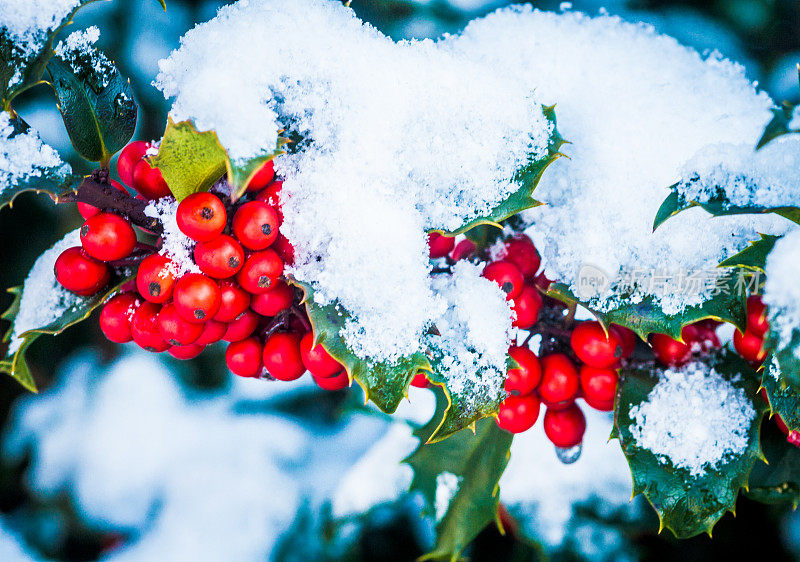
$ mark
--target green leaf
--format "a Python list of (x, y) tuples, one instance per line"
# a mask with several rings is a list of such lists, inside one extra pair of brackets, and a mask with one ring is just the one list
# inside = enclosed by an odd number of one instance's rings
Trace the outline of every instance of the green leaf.
[(744, 389), (757, 414), (750, 427), (748, 444), (744, 453), (731, 458), (714, 468), (708, 468), (703, 475), (692, 476), (687, 469), (675, 467), (667, 460), (661, 460), (652, 452), (637, 445), (631, 430), (634, 423), (630, 414), (631, 408), (647, 400), (649, 394), (659, 380), (658, 371), (643, 370), (623, 370), (615, 411), (615, 431), (631, 469), (634, 483), (634, 496), (642, 492), (659, 515), (661, 528), (668, 528), (679, 538), (687, 538), (704, 532), (710, 534), (715, 523), (728, 511), (734, 511), (738, 491), (748, 485), (748, 477), (757, 460), (763, 459), (759, 444), (759, 428), (766, 406), (757, 396), (758, 376), (742, 359), (731, 352), (712, 364), (716, 371), (735, 386)]
[(788, 126), (792, 119), (794, 110), (796, 106), (787, 102), (783, 102), (780, 107), (772, 109), (773, 117), (766, 127), (760, 139), (757, 144), (757, 149), (761, 148), (777, 137), (787, 134), (800, 132), (795, 129), (790, 129)]
[(48, 68), (50, 83), (58, 99), (58, 106), (71, 141), (77, 152), (87, 160), (107, 165), (111, 157), (125, 146), (132, 137), (136, 126), (137, 109), (131, 85), (119, 72), (117, 67), (92, 47), (89, 53), (71, 54), (69, 62), (57, 56), (51, 59)]
[(246, 190), (247, 185), (263, 165), (276, 157), (285, 153), (283, 147), (290, 141), (283, 137), (279, 137), (275, 150), (270, 153), (242, 162), (228, 158), (226, 164), (228, 177), (228, 181), (233, 188), (232, 199), (235, 200), (242, 196)]
[(541, 158), (530, 162), (518, 171), (514, 180), (520, 188), (505, 200), (500, 203), (485, 216), (479, 217), (469, 221), (459, 228), (452, 231), (434, 230), (450, 235), (455, 235), (463, 233), (479, 225), (492, 225), (500, 228), (500, 222), (525, 210), (542, 204), (531, 197), (546, 168), (564, 154), (559, 151), (562, 145), (566, 143), (559, 133), (556, 126), (555, 106), (543, 107), (543, 112), (546, 118), (553, 125), (547, 149), (547, 154)]
[(766, 361), (761, 384), (766, 393), (771, 412), (780, 415), (790, 431), (800, 431), (800, 387), (794, 385), (783, 375), (777, 357), (773, 356)]
[(766, 235), (762, 234), (759, 240), (751, 242), (747, 248), (720, 263), (718, 267), (740, 267), (765, 273), (766, 261), (768, 255), (781, 236)]
[(190, 121), (176, 123), (170, 118), (157, 154), (149, 159), (152, 166), (159, 168), (174, 197), (179, 201), (194, 193), (207, 190), (224, 175), (226, 170), (227, 154), (214, 131), (199, 132)]
[(166, 12), (167, 9), (166, 0), (157, 0), (164, 10)]
[(686, 308), (683, 312), (676, 314), (667, 314), (651, 295), (638, 302), (633, 302), (629, 294), (621, 294), (618, 300), (619, 304), (612, 308), (599, 310), (599, 304), (589, 300), (580, 300), (564, 283), (552, 283), (547, 295), (567, 303), (577, 303), (589, 309), (596, 318), (607, 327), (613, 323), (631, 329), (644, 339), (651, 333), (662, 333), (679, 340), (683, 326), (705, 319), (712, 319), (731, 323), (743, 330), (746, 326), (746, 292), (742, 284), (745, 278), (738, 270), (732, 275), (726, 276), (720, 280), (720, 289), (719, 293), (700, 305)]
[(781, 341), (779, 334), (772, 331), (768, 332), (766, 338), (766, 348), (772, 350), (773, 358), (769, 363), (771, 370), (776, 362), (781, 377), (779, 378), (800, 391), (800, 326), (795, 326), (791, 333), (790, 341), (786, 342)]
[(788, 442), (785, 435), (780, 431), (775, 423), (766, 423), (762, 426), (761, 441), (762, 449), (767, 463), (756, 463), (749, 477), (749, 487), (745, 492), (745, 496), (760, 502), (770, 504), (791, 504), (794, 509), (800, 504), (800, 448)]
[[(28, 174), (22, 175), (0, 174), (0, 178), (6, 177), (6, 181), (0, 184), (0, 210), (7, 205), (11, 205), (14, 199), (20, 194), (27, 191), (44, 192), (49, 194), (53, 199), (57, 200), (59, 196), (69, 191), (74, 190), (81, 178), (71, 172), (69, 165), (63, 163), (59, 165), (51, 166), (34, 166)], [(11, 115), (10, 122), (13, 131), (7, 140), (13, 139), (21, 135), (35, 135), (37, 141), (41, 142), (37, 134), (19, 116)]]
[(291, 279), (293, 284), (304, 290), (304, 303), (316, 340), (331, 356), (344, 365), (351, 381), (355, 380), (364, 390), (367, 400), (372, 400), (384, 413), (393, 413), (407, 393), (408, 386), (416, 373), (430, 369), (430, 364), (424, 354), (419, 353), (400, 359), (394, 364), (368, 361), (359, 357), (349, 349), (340, 334), (350, 316), (338, 304), (320, 305), (314, 302), (314, 292), (312, 286)]
[(445, 441), (425, 444), (426, 439), (437, 425), (437, 420), (444, 407), (444, 399), (440, 391), (437, 395), (437, 412), (429, 424), (415, 432), (421, 444), (404, 462), (412, 467), (414, 474), (410, 488), (411, 492), (419, 492), (426, 501), (426, 510), (429, 515), (435, 515), (436, 506), (441, 503), (442, 497), (437, 501), (437, 490), (440, 485), (440, 475), (453, 475), (441, 477), (458, 481), (458, 486), (448, 503), (446, 510), (436, 525), (436, 543), (432, 551), (421, 558), (456, 561), (463, 550), (483, 528), (498, 518), (499, 493), (499, 481), (508, 463), (513, 435), (499, 428), (493, 419), (482, 420), (477, 423), (475, 432), (461, 431)]

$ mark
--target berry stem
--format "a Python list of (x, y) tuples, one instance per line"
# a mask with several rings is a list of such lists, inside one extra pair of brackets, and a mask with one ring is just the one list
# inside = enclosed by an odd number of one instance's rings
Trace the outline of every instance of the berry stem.
[(296, 304), (293, 304), (290, 309), (290, 312), (295, 315), (298, 319), (303, 325), (304, 329), (308, 332), (312, 331), (312, 327), (302, 311)]
[[(159, 234), (163, 231), (163, 227), (158, 219), (148, 216), (143, 212), (148, 203), (135, 198), (130, 195), (115, 188), (109, 181), (109, 171), (105, 169), (98, 169), (84, 179), (77, 191), (76, 201), (89, 204), (104, 210), (114, 210), (127, 217), (133, 224)], [(60, 201), (67, 201), (67, 198), (61, 198)]]

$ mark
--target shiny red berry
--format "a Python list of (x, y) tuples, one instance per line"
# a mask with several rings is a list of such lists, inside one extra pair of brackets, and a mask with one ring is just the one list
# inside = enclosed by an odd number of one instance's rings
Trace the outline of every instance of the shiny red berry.
[(141, 304), (142, 300), (134, 293), (123, 293), (113, 297), (104, 306), (99, 316), (99, 324), (102, 331), (106, 338), (113, 342), (120, 343), (125, 343), (132, 340), (131, 327), (131, 320), (136, 309)]
[(226, 331), (222, 339), (229, 342), (239, 341), (249, 337), (253, 334), (258, 326), (260, 318), (256, 313), (248, 309), (242, 313), (234, 320), (229, 323)]
[(280, 233), (275, 241), (271, 246), (271, 249), (275, 251), (283, 261), (285, 263), (291, 265), (294, 263), (294, 248), (287, 238)]
[(525, 235), (518, 235), (507, 241), (505, 245), (505, 250), (506, 254), (504, 260), (511, 262), (516, 266), (525, 278), (533, 278), (539, 269), (541, 262), (539, 254), (530, 238)]
[(611, 324), (608, 330), (615, 332), (622, 344), (622, 358), (629, 358), (635, 350), (636, 344), (638, 337), (635, 332), (627, 328), (615, 324)]
[(143, 298), (153, 303), (163, 303), (169, 301), (172, 296), (176, 280), (177, 266), (169, 259), (159, 254), (152, 254), (144, 259), (140, 264), (137, 272), (136, 283), (137, 289)]
[(580, 380), (583, 399), (593, 408), (602, 411), (609, 411), (613, 409), (618, 380), (618, 375), (616, 370), (611, 368), (600, 368), (583, 365), (580, 371)]
[(688, 362), (692, 354), (692, 350), (689, 344), (676, 340), (665, 334), (650, 334), (649, 341), (651, 346), (656, 357), (662, 364), (670, 366), (680, 366)]
[(470, 240), (465, 238), (456, 244), (450, 255), (450, 256), (453, 261), (457, 261), (471, 257), (476, 252), (476, 245)]
[(149, 143), (142, 141), (135, 141), (128, 144), (121, 152), (117, 161), (117, 170), (120, 177), (123, 182), (130, 186), (134, 186), (133, 176), (134, 168), (144, 157), (149, 147)]
[(484, 268), (482, 276), (496, 283), (507, 296), (509, 300), (514, 298), (520, 294), (524, 286), (524, 279), (518, 268), (510, 262), (503, 260), (490, 263)]
[(173, 301), (179, 315), (189, 322), (201, 323), (213, 318), (220, 308), (221, 300), (221, 290), (215, 281), (204, 275), (196, 273), (189, 273), (184, 275), (176, 282), (173, 294)]
[(733, 337), (734, 346), (737, 352), (746, 360), (755, 364), (759, 364), (763, 362), (766, 357), (767, 352), (763, 335), (760, 335), (748, 329), (744, 334), (736, 330)]
[(194, 343), (184, 346), (172, 346), (166, 352), (173, 357), (180, 360), (187, 360), (192, 359), (200, 355), (204, 351), (206, 346), (198, 343)]
[(203, 325), (189, 322), (182, 318), (172, 302), (163, 306), (158, 316), (158, 320), (159, 330), (162, 338), (173, 346), (179, 346), (192, 344), (199, 338), (203, 331)]
[[(87, 203), (77, 202), (77, 207), (80, 214), (84, 219), (88, 219), (96, 215), (102, 211), (98, 208)], [(112, 179), (108, 180), (112, 186), (121, 191), (127, 193), (127, 192), (124, 186), (118, 182)]]
[(242, 377), (255, 377), (261, 374), (262, 370), (262, 346), (257, 338), (249, 338), (231, 343), (226, 349), (225, 358), (228, 368), (235, 374)]
[(454, 241), (454, 237), (449, 236), (445, 236), (439, 233), (433, 232), (428, 234), (429, 257), (434, 259), (446, 257), (454, 248), (455, 243)]
[(226, 333), (228, 325), (227, 323), (210, 320), (201, 326), (203, 326), (203, 331), (195, 343), (196, 344), (208, 345), (220, 341)]
[(759, 295), (751, 295), (747, 301), (747, 329), (757, 335), (762, 335), (766, 334), (770, 327), (767, 317), (767, 308)]
[(576, 446), (582, 442), (586, 427), (586, 421), (583, 413), (577, 405), (573, 403), (566, 408), (559, 410), (548, 409), (545, 413), (543, 423), (545, 433), (548, 438), (556, 447), (563, 448), (568, 448)]
[(607, 335), (601, 324), (596, 321), (587, 321), (579, 324), (575, 327), (571, 335), (570, 342), (572, 349), (580, 360), (590, 366), (604, 368), (617, 364), (623, 354), (623, 346), (618, 334), (610, 329)]
[(278, 235), (278, 217), (276, 211), (264, 202), (258, 201), (251, 201), (241, 206), (234, 215), (232, 223), (232, 230), (235, 237), (240, 241), (242, 245), (252, 250), (261, 250), (270, 246), (276, 239)]
[(57, 280), (63, 287), (72, 292), (81, 296), (90, 296), (95, 294), (105, 287), (110, 279), (110, 270), (106, 264), (88, 255), (81, 247), (77, 246), (63, 251), (56, 260), (54, 266), (54, 273)]
[(274, 316), (284, 310), (288, 309), (292, 305), (294, 298), (294, 290), (283, 281), (280, 280), (275, 283), (271, 289), (263, 293), (253, 296), (250, 307), (259, 314), (269, 317)]
[(306, 370), (303, 364), (300, 351), (300, 336), (295, 333), (274, 333), (266, 340), (263, 350), (263, 364), (271, 376), (281, 381), (290, 381), (298, 379)]
[(135, 310), (131, 323), (131, 330), (133, 341), (142, 348), (151, 352), (163, 352), (170, 348), (171, 344), (164, 340), (160, 332), (158, 321), (158, 315), (162, 306), (151, 302), (144, 302)]
[(278, 223), (279, 227), (283, 223), (284, 217), (282, 211), (282, 206), (281, 193), (283, 182), (278, 180), (272, 182), (263, 190), (257, 195), (257, 200), (265, 202), (274, 209), (278, 218)]
[(578, 373), (573, 363), (565, 354), (556, 353), (541, 357), (542, 373), (542, 379), (538, 388), (538, 393), (545, 405), (558, 407), (575, 399), (579, 393), (580, 381)]
[(331, 391), (336, 391), (345, 389), (350, 385), (350, 381), (346, 371), (343, 370), (335, 376), (329, 377), (319, 377), (312, 375), (312, 377), (317, 386), (324, 390)]
[(314, 338), (312, 332), (307, 332), (301, 340), (300, 345), (301, 359), (306, 369), (314, 376), (323, 378), (334, 376), (342, 370), (343, 366), (326, 351), (321, 344), (314, 346)]
[(271, 159), (262, 165), (250, 179), (247, 185), (247, 191), (251, 192), (255, 191), (259, 191), (265, 188), (274, 178), (274, 162)]
[(509, 396), (501, 403), (496, 417), (496, 421), (499, 427), (511, 433), (520, 433), (532, 428), (539, 416), (540, 404), (540, 400), (534, 395), (528, 395), (526, 396)]
[(428, 388), (429, 384), (427, 377), (424, 373), (418, 373), (414, 375), (410, 385), (418, 388)]
[(232, 236), (221, 235), (209, 241), (197, 243), (194, 250), (194, 258), (195, 262), (203, 273), (216, 279), (224, 279), (234, 276), (243, 266), (245, 257), (243, 248)]
[(222, 322), (232, 322), (250, 307), (251, 303), (251, 295), (242, 289), (232, 281), (223, 281), (219, 283), (221, 295), (220, 308), (212, 319)]
[(171, 195), (171, 192), (159, 169), (151, 167), (148, 161), (142, 158), (133, 168), (132, 186), (145, 200), (153, 200), (162, 198)]
[(505, 383), (505, 390), (510, 393), (516, 395), (525, 395), (533, 393), (541, 381), (542, 373), (540, 362), (536, 354), (526, 347), (522, 347), (512, 346), (508, 351), (509, 355), (519, 366), (508, 370), (507, 377)]
[(252, 253), (249, 257), (247, 257), (243, 266), (236, 278), (240, 286), (250, 293), (257, 295), (268, 291), (275, 285), (282, 274), (284, 265), (277, 253), (270, 249)]
[(512, 299), (511, 309), (515, 312), (516, 316), (512, 323), (513, 326), (522, 329), (529, 329), (536, 323), (543, 301), (542, 296), (536, 288), (527, 284), (522, 290), (519, 295)]
[(225, 228), (227, 223), (227, 215), (224, 204), (216, 195), (206, 192), (199, 192), (190, 195), (181, 201), (176, 212), (176, 221), (182, 233), (194, 240), (200, 242), (210, 241), (219, 236)]
[(128, 257), (134, 249), (137, 242), (136, 233), (128, 221), (121, 216), (110, 213), (102, 212), (86, 220), (80, 230), (80, 237), (83, 248), (90, 256), (102, 261), (115, 261)]

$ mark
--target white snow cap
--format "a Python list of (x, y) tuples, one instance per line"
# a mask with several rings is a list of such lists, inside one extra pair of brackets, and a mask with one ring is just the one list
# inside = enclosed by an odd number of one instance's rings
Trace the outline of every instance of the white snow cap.
[(80, 0), (0, 0), (0, 29), (5, 30), (13, 41), (23, 50), (24, 57), (36, 53), (44, 41), (47, 32), (56, 29), (73, 9), (80, 4)]
[(71, 172), (70, 166), (62, 161), (57, 152), (50, 146), (42, 142), (37, 132), (32, 128), (24, 133), (15, 135), (10, 113), (0, 111), (0, 193), (18, 183), (42, 176), (45, 170), (54, 168), (61, 175), (65, 177)]
[(637, 445), (651, 451), (664, 463), (670, 462), (675, 467), (687, 469), (692, 477), (704, 475), (708, 469), (714, 469), (731, 458), (740, 455), (746, 450), (749, 440), (748, 434), (756, 413), (744, 390), (735, 386), (706, 364), (697, 362), (678, 369), (667, 369), (661, 373), (659, 381), (651, 391), (646, 401), (630, 408), (630, 416), (634, 423), (630, 430)]

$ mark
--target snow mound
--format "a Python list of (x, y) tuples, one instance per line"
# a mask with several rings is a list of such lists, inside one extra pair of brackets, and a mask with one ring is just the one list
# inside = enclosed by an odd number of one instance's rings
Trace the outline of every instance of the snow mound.
[(56, 169), (62, 175), (66, 177), (71, 171), (69, 165), (63, 162), (57, 152), (51, 147), (43, 143), (35, 130), (31, 129), (21, 134), (15, 134), (10, 114), (6, 112), (0, 112), (0, 194), (7, 188), (26, 181), (42, 176), (45, 170)]
[(56, 29), (67, 16), (80, 4), (80, 0), (0, 0), (0, 30), (5, 31), (10, 38), (26, 57), (36, 54), (44, 42), (48, 32)]

